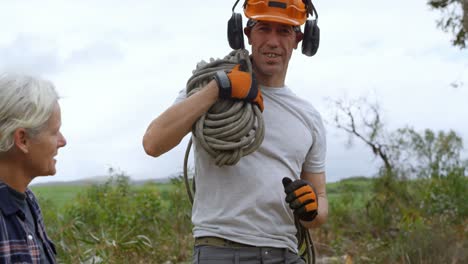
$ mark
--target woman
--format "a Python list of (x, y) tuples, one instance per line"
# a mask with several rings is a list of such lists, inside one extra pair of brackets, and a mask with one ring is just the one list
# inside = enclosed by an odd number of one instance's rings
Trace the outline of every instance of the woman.
[(57, 154), (58, 149), (66, 145), (66, 140), (60, 131), (61, 121), (61, 114), (58, 102), (58, 96), (53, 84), (48, 81), (25, 75), (4, 73), (0, 75), (0, 233), (0, 263), (56, 263), (54, 245), (47, 236), (39, 206), (34, 195), (28, 187), (29, 183), (37, 176), (55, 175), (56, 171), (54, 158)]

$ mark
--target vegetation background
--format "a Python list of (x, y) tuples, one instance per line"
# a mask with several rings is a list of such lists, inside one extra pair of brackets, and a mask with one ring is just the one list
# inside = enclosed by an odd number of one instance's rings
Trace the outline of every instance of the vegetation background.
[[(413, 179), (403, 179), (384, 174), (374, 178), (355, 177), (327, 184), (330, 207), (330, 218), (322, 228), (312, 231), (314, 241), (321, 263), (468, 263), (468, 205), (467, 200), (468, 180), (461, 168), (451, 170), (447, 175)], [(193, 243), (190, 218), (191, 208), (182, 178), (174, 178), (168, 183), (149, 183), (137, 186), (130, 184), (130, 178), (122, 173), (111, 172), (107, 183), (91, 185), (33, 186), (33, 190), (39, 197), (49, 234), (57, 244), (59, 263), (190, 263)]]

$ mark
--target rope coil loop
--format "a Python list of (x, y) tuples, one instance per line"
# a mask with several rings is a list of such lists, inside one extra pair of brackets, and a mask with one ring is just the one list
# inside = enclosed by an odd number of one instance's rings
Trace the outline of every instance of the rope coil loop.
[[(242, 157), (252, 153), (259, 147), (263, 140), (264, 136), (264, 123), (261, 112), (258, 106), (254, 104), (240, 100), (226, 100), (220, 99), (203, 115), (202, 115), (193, 127), (192, 132), (193, 137), (209, 154), (214, 159), (216, 166), (235, 165)], [(192, 75), (187, 82), (186, 92), (188, 97), (199, 91), (211, 81), (216, 71), (222, 70), (226, 71), (231, 69), (243, 60), (246, 62), (248, 72), (252, 74), (252, 67), (249, 56), (248, 51), (244, 50), (231, 51), (225, 58), (216, 60), (211, 59), (209, 63), (202, 61), (198, 63)]]

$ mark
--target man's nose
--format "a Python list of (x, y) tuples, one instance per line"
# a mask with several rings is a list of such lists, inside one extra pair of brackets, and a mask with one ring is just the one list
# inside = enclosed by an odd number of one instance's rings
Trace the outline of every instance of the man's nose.
[(273, 31), (267, 36), (268, 38), (267, 45), (270, 47), (275, 47), (279, 46), (279, 35), (274, 31)]

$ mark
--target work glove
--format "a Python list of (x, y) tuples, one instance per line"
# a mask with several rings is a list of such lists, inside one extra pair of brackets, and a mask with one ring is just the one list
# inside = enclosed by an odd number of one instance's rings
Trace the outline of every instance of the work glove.
[(214, 76), (214, 78), (218, 85), (219, 89), (219, 97), (223, 99), (235, 99), (242, 100), (250, 102), (257, 104), (262, 112), (264, 108), (263, 99), (254, 74), (247, 73), (247, 65), (245, 60), (241, 60), (234, 68), (226, 73), (225, 71), (217, 71)]
[(315, 191), (312, 185), (306, 181), (301, 179), (293, 181), (289, 178), (285, 177), (282, 181), (286, 195), (286, 201), (295, 214), (301, 220), (306, 221), (310, 221), (314, 220), (317, 215), (318, 203), (317, 196)]

